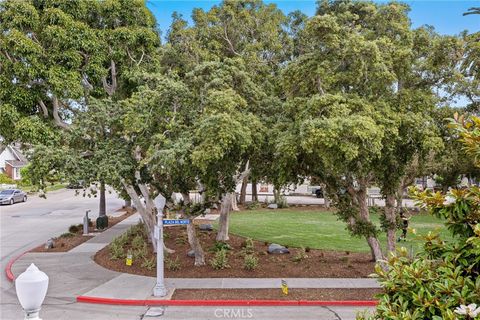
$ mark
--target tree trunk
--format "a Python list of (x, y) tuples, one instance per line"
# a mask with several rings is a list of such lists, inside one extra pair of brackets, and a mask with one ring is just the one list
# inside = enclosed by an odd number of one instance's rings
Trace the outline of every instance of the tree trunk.
[(195, 260), (194, 265), (197, 266), (201, 266), (205, 265), (205, 259), (204, 252), (201, 245), (196, 233), (195, 227), (191, 218), (190, 222), (187, 226), (187, 233), (188, 241), (192, 250), (194, 251), (195, 255)]
[(273, 193), (274, 197), (274, 203), (278, 204), (278, 203), (280, 199), (280, 190), (274, 185)]
[(232, 211), (240, 211), (240, 210), (237, 205), (237, 200), (236, 193), (234, 192), (232, 192), (231, 203), (232, 207)]
[[(205, 261), (204, 252), (196, 233), (195, 227), (193, 223), (193, 219), (190, 219), (190, 223), (187, 226), (187, 237), (191, 248), (194, 252), (195, 256), (195, 261), (194, 266), (201, 266), (205, 265)], [(189, 192), (182, 192), (182, 196), (184, 200), (184, 205), (187, 206), (190, 204)]]
[(124, 207), (127, 208), (131, 207), (131, 199), (126, 199), (128, 200), (124, 200)]
[(390, 252), (394, 252), (396, 247), (396, 232), (397, 228), (396, 221), (396, 214), (397, 212), (395, 204), (395, 195), (390, 193), (386, 195), (385, 217), (388, 224), (386, 232), (387, 232), (387, 250)]
[(323, 192), (324, 202), (324, 207), (328, 209), (329, 207), (330, 209), (330, 199), (327, 192), (326, 184), (322, 184), (320, 185), (321, 187)]
[[(357, 202), (359, 207), (359, 218), (367, 222), (370, 222), (370, 218), (369, 213), (367, 201), (367, 187), (366, 183), (359, 181), (360, 189), (356, 193)], [(367, 242), (370, 247), (372, 255), (372, 260), (377, 261), (381, 260), (384, 258), (379, 241), (375, 236), (369, 235), (366, 238)]]
[[(156, 223), (156, 219), (155, 212), (152, 207), (153, 203), (150, 205), (151, 201), (147, 195), (148, 199), (146, 204), (141, 201), (139, 196), (133, 186), (126, 183), (126, 182), (122, 181), (125, 190), (128, 194), (130, 198), (133, 202), (145, 225), (146, 230), (150, 240), (154, 248), (154, 252), (157, 252), (157, 244), (156, 240), (154, 236), (154, 230)], [(143, 187), (145, 190), (146, 188), (144, 185)]]
[(219, 228), (216, 239), (218, 241), (228, 241), (229, 239), (228, 233), (229, 221), (229, 214), (232, 209), (232, 197), (235, 197), (233, 193), (226, 193), (222, 199), (221, 206), (219, 222)]
[(257, 187), (257, 183), (256, 179), (253, 179), (252, 182), (252, 202), (258, 202), (258, 196)]
[(239, 204), (244, 205), (245, 205), (246, 199), (246, 194), (248, 182), (248, 177), (244, 177), (242, 181), (242, 183), (240, 195)]
[(103, 217), (106, 216), (106, 208), (105, 189), (105, 183), (102, 179), (100, 182), (100, 194), (99, 213), (99, 217)]

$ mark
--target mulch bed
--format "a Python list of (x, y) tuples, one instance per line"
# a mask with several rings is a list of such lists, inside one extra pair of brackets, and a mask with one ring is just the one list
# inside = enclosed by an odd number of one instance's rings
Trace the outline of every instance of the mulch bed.
[[(48, 249), (45, 248), (45, 243), (31, 250), (30, 252), (66, 252), (87, 241), (94, 237), (94, 235), (83, 236), (83, 228), (80, 224), (78, 232), (74, 233), (73, 236), (65, 237), (60, 236), (60, 237), (53, 238), (54, 242), (54, 248)], [(135, 212), (130, 208), (120, 210), (125, 211), (123, 215), (115, 217), (109, 216), (109, 226), (102, 231), (96, 230), (94, 226), (89, 226), (89, 233), (100, 233), (104, 231), (130, 216)], [(68, 233), (68, 229), (64, 232)]]
[(171, 300), (310, 300), (337, 301), (352, 300), (354, 301), (365, 300), (369, 301), (376, 300), (375, 295), (382, 293), (382, 289), (296, 289), (288, 289), (288, 295), (284, 295), (279, 287), (278, 289), (176, 289)]
[[(211, 250), (215, 243), (216, 231), (196, 231), (199, 237), (205, 253), (205, 260), (207, 264), (203, 266), (194, 267), (194, 259), (189, 257), (185, 254), (190, 250), (187, 240), (186, 228), (183, 226), (165, 227), (165, 242), (167, 247), (175, 250), (175, 253), (166, 255), (165, 272), (166, 277), (179, 278), (226, 278), (230, 277), (261, 278), (284, 278), (291, 277), (318, 278), (322, 277), (339, 278), (353, 278), (366, 277), (373, 273), (375, 263), (371, 261), (371, 256), (367, 253), (354, 253), (346, 251), (338, 251), (312, 250), (306, 253), (308, 257), (298, 262), (292, 260), (302, 249), (290, 248), (290, 254), (274, 255), (266, 253), (269, 243), (254, 241), (256, 255), (258, 259), (258, 267), (251, 272), (243, 268), (244, 262), (242, 247), (245, 238), (231, 234), (228, 243), (233, 249), (228, 252), (228, 262), (230, 268), (219, 270), (213, 269), (209, 262), (215, 253)], [(112, 260), (110, 256), (109, 245), (96, 253), (94, 260), (103, 267), (120, 272), (129, 273), (155, 277), (156, 269), (148, 270), (140, 265), (144, 262), (140, 259), (134, 260), (132, 266), (126, 266), (125, 259)], [(170, 270), (168, 261), (176, 260), (180, 266), (179, 270), (174, 271)], [(149, 243), (147, 259), (155, 258)], [(130, 249), (129, 245), (124, 247), (125, 252)]]

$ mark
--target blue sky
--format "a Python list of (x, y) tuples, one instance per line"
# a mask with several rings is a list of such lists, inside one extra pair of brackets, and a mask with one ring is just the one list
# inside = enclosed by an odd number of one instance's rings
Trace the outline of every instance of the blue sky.
[[(434, 26), (437, 32), (444, 34), (458, 34), (464, 30), (475, 31), (480, 30), (480, 19), (478, 15), (461, 16), (471, 7), (480, 7), (480, 0), (473, 1), (451, 0), (408, 0), (402, 2), (407, 2), (411, 7), (410, 17), (415, 28), (426, 24)], [(197, 1), (185, 0), (147, 0), (147, 5), (156, 17), (160, 29), (164, 38), (171, 23), (171, 16), (174, 11), (179, 12), (186, 19), (190, 21), (190, 16), (193, 8), (200, 8), (207, 10), (222, 1), (210, 0), (201, 0)], [(264, 0), (268, 3), (275, 3), (283, 12), (288, 13), (295, 10), (299, 10), (311, 17), (315, 11), (315, 0)], [(388, 2), (386, 1), (376, 1), (379, 2)]]

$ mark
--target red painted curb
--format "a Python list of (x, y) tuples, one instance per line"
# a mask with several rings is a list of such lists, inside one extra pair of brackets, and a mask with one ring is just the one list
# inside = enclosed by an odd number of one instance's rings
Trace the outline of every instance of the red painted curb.
[(15, 257), (10, 260), (9, 261), (6, 266), (5, 271), (7, 279), (12, 282), (14, 281), (15, 277), (11, 269), (13, 265), (16, 261), (17, 260), (27, 253), (28, 251), (25, 252)]
[(359, 306), (361, 307), (376, 306), (378, 302), (373, 300), (355, 301), (351, 300), (341, 301), (326, 301), (316, 300), (312, 301), (300, 300), (156, 300), (152, 299), (144, 300), (122, 299), (95, 297), (85, 296), (77, 296), (77, 302), (97, 304), (119, 305), (140, 306), (158, 305), (169, 306)]

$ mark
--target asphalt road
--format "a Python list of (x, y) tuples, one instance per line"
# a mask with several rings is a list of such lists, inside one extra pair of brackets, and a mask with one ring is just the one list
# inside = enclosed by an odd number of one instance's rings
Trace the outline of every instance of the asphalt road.
[[(0, 260), (3, 271), (9, 259), (18, 255), (43, 243), (50, 238), (61, 234), (68, 231), (68, 227), (73, 224), (77, 224), (81, 223), (86, 210), (91, 210), (90, 217), (94, 219), (98, 216), (98, 198), (90, 198), (80, 195), (76, 196), (74, 190), (64, 189), (56, 191), (49, 192), (46, 199), (35, 196), (30, 196), (27, 202), (0, 206)], [(107, 209), (107, 213), (114, 212), (123, 205), (123, 200), (119, 199), (116, 194), (107, 192), (106, 197)], [(4, 272), (2, 272), (2, 289), (7, 288), (11, 285), (6, 279)]]

